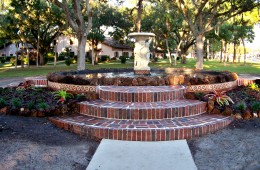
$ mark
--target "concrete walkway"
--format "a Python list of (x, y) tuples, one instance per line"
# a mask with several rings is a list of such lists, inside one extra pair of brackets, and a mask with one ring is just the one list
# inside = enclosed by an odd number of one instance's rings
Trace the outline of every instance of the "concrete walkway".
[(16, 78), (8, 78), (0, 79), (0, 87), (5, 87), (12, 84), (15, 85), (19, 85), (19, 83), (23, 82), (24, 78), (23, 77), (20, 77)]
[[(31, 77), (15, 77), (17, 78), (6, 78), (0, 79), (0, 87), (15, 86), (16, 86), (23, 82), (24, 80), (29, 78), (30, 79)], [(33, 77), (31, 78), (44, 78), (47, 76), (38, 76), (37, 77)]]
[(196, 170), (197, 168), (193, 160), (191, 153), (187, 144), (186, 140), (167, 141), (161, 142), (148, 142), (128, 141), (124, 141), (103, 139), (100, 144), (92, 159), (87, 168), (87, 170)]

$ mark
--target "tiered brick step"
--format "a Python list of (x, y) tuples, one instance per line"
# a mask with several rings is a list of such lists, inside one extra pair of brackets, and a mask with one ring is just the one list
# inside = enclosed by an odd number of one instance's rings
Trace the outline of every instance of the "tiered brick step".
[(182, 99), (184, 98), (185, 88), (184, 86), (98, 86), (97, 89), (99, 93), (100, 97), (101, 100), (108, 101), (132, 102), (156, 102), (174, 100), (178, 99)]
[(201, 101), (193, 100), (188, 100), (183, 99), (183, 100), (164, 101), (158, 102), (150, 102), (152, 103), (144, 102), (137, 103), (115, 102), (111, 102), (99, 100), (86, 102), (80, 102), (80, 113), (91, 116), (115, 119), (131, 119), (136, 120), (159, 119), (165, 119), (179, 117), (186, 117), (201, 114), (206, 112), (206, 103)]
[(141, 141), (163, 141), (183, 139), (188, 139), (194, 137), (200, 136), (205, 134), (213, 132), (226, 126), (231, 122), (232, 118), (216, 115), (203, 114), (184, 118), (180, 118), (157, 120), (127, 120), (109, 119), (97, 118), (89, 116), (82, 115), (78, 115), (66, 117), (53, 117), (49, 118), (53, 123), (59, 127), (73, 132), (79, 134), (83, 136), (87, 136), (98, 139), (102, 139), (102, 138), (118, 140)]

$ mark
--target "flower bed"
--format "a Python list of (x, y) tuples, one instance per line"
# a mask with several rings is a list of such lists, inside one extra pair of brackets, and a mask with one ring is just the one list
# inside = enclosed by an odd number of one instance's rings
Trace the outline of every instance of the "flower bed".
[[(27, 116), (33, 116), (38, 117), (56, 115), (76, 113), (78, 112), (78, 107), (77, 102), (94, 99), (96, 98), (96, 93), (90, 92), (83, 95), (79, 94), (74, 94), (68, 95), (67, 91), (63, 91), (65, 94), (59, 94), (60, 91), (54, 92), (47, 88), (27, 86), (20, 86), (18, 87), (12, 87), (0, 88), (0, 114), (7, 114)], [(64, 96), (69, 95), (64, 101)]]

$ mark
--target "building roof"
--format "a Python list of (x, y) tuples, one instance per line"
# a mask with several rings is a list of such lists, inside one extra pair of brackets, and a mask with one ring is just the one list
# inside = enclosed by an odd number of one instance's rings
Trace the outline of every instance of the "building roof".
[(104, 44), (110, 46), (114, 48), (121, 49), (130, 49), (130, 50), (134, 48), (130, 46), (125, 44), (120, 44), (119, 42), (112, 39), (105, 39), (103, 43)]

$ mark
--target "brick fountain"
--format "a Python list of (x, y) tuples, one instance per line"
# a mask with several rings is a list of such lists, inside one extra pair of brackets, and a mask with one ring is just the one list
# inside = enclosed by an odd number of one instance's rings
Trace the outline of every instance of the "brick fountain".
[(127, 86), (97, 86), (97, 92), (99, 95), (99, 99), (94, 101), (87, 101), (79, 103), (79, 107), (80, 115), (57, 117), (51, 117), (50, 120), (59, 127), (81, 135), (82, 136), (87, 136), (96, 139), (103, 139), (101, 138), (118, 140), (141, 141), (163, 141), (183, 139), (187, 139), (200, 136), (209, 133), (213, 132), (226, 126), (232, 121), (232, 118), (219, 115), (206, 114), (206, 103), (201, 101), (184, 99), (184, 94), (186, 90), (184, 86)]
[[(190, 89), (180, 85), (174, 86), (97, 86), (94, 88), (99, 95), (99, 99), (94, 101), (87, 101), (79, 103), (79, 109), (80, 115), (57, 117), (50, 117), (50, 121), (59, 127), (73, 132), (78, 134), (100, 140), (104, 138), (106, 139), (136, 141), (167, 141), (172, 140), (187, 139), (200, 136), (209, 133), (213, 132), (226, 126), (232, 121), (232, 118), (219, 115), (206, 114), (206, 103), (198, 100), (188, 100), (184, 98), (184, 94)], [(135, 53), (134, 68), (134, 73), (141, 75), (150, 74), (150, 67), (148, 67), (150, 54), (149, 49), (149, 37), (153, 37), (154, 33), (132, 33), (128, 35), (136, 38), (134, 53)], [(72, 85), (72, 89), (82, 89), (80, 87)], [(56, 84), (56, 89), (60, 89), (60, 85)], [(70, 85), (63, 85), (67, 88)], [(198, 89), (204, 89), (204, 87)]]

